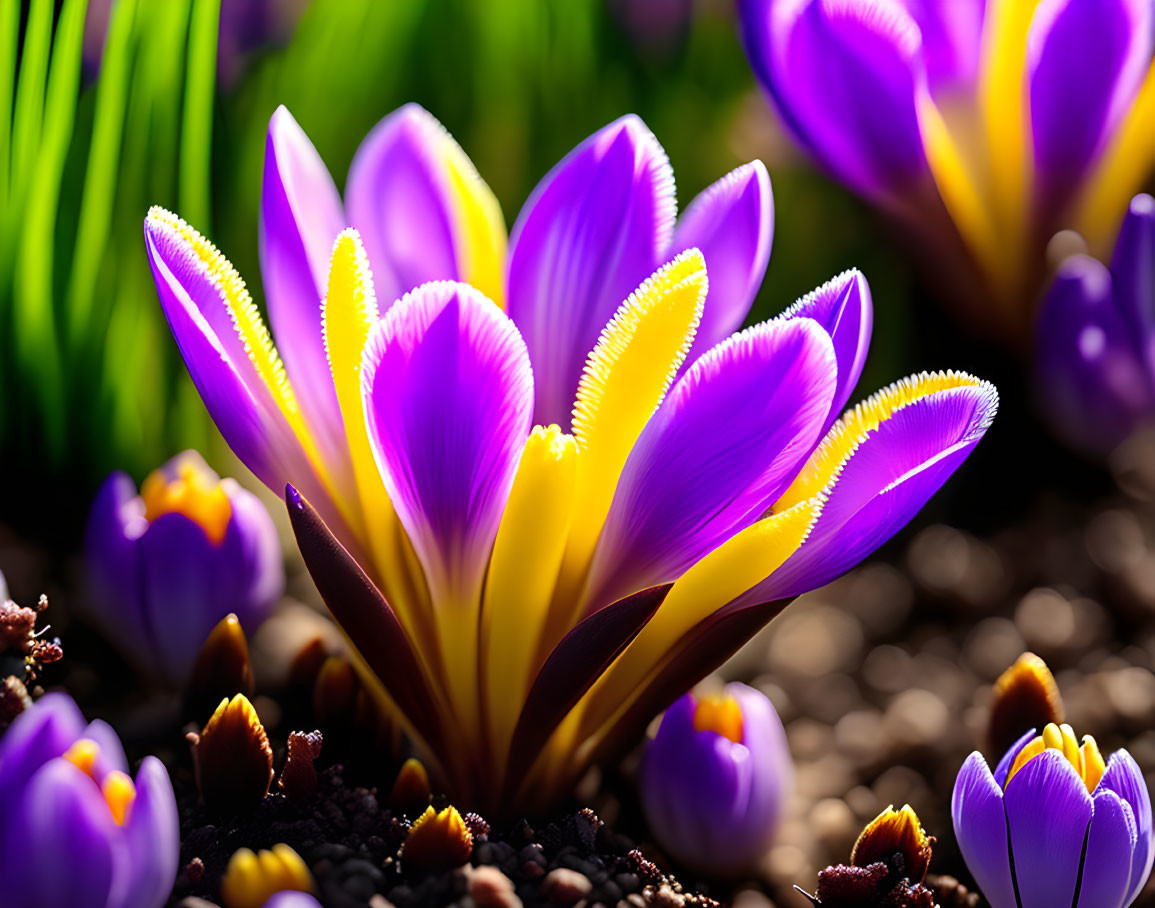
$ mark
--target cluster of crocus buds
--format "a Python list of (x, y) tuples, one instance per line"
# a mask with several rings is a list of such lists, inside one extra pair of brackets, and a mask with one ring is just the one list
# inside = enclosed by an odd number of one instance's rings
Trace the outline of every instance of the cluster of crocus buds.
[(66, 694), (49, 693), (15, 720), (0, 742), (0, 899), (6, 908), (157, 908), (166, 903), (176, 875), (179, 852), (179, 821), (173, 789), (163, 764), (154, 757), (145, 757), (134, 780), (130, 778), (124, 752), (114, 730), (99, 720), (87, 724), (75, 703)]
[(112, 473), (100, 489), (91, 512), (86, 537), (86, 566), (92, 594), (92, 618), (129, 659), (154, 676), (178, 687), (186, 681), (203, 643), (216, 625), (231, 612), (250, 634), (270, 613), (283, 592), (284, 576), (282, 553), (274, 524), (261, 501), (231, 479), (220, 480), (196, 453), (187, 450), (148, 476), (139, 494), (126, 473)]
[[(1155, 283), (1151, 282), (1155, 267), (1155, 199), (1144, 193), (1133, 197), (1119, 231), (1112, 256), (1107, 263), (1082, 252), (1063, 258), (1038, 314), (1036, 347), (1037, 385), (1042, 405), (1056, 431), (1071, 445), (1091, 455), (1105, 456), (1142, 426), (1155, 422)], [(1057, 237), (1053, 248), (1063, 245)]]
[(725, 876), (750, 870), (764, 856), (779, 823), (794, 774), (783, 725), (770, 701), (761, 692), (740, 683), (731, 683), (719, 694), (699, 696), (687, 692), (666, 711), (655, 737), (646, 746), (640, 776), (641, 799), (650, 830), (665, 850), (685, 865)]
[[(1155, 848), (1151, 802), (1144, 777), (1132, 756), (1122, 748), (1105, 760), (1091, 735), (1079, 741), (1070, 725), (1050, 721), (1040, 728), (1028, 730), (1004, 752), (993, 773), (983, 755), (976, 751), (967, 759), (957, 777), (952, 802), (953, 823), (960, 851), (991, 908), (1042, 908), (1054, 905), (1072, 905), (1076, 908), (1125, 908), (1135, 900), (1150, 874)], [(1061, 703), (1051, 695), (1054, 682), (1042, 661), (1027, 654), (999, 681), (992, 717), (992, 742), (1014, 727), (1002, 717), (1015, 714), (1061, 717)], [(1009, 697), (1020, 704), (1035, 704), (1031, 709), (1011, 708), (1003, 704)]]
[(891, 908), (936, 908), (935, 893), (924, 884), (932, 855), (934, 839), (926, 834), (914, 810), (908, 804), (899, 810), (889, 807), (865, 827), (854, 846), (848, 864), (830, 866), (820, 872), (817, 891), (813, 896), (807, 895), (814, 905), (825, 908), (869, 908), (876, 905)]

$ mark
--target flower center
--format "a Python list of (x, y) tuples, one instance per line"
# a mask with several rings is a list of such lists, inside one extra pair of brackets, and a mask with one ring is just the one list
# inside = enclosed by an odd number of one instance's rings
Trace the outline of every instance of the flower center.
[(1049, 749), (1059, 750), (1073, 766), (1089, 792), (1093, 793), (1103, 775), (1105, 764), (1096, 742), (1091, 735), (1084, 736), (1081, 748), (1070, 725), (1049, 723), (1041, 735), (1028, 742), (1016, 757), (1008, 774), (1006, 785), (1030, 760)]
[(711, 731), (737, 743), (742, 743), (744, 729), (742, 712), (736, 700), (727, 694), (703, 696), (697, 700), (694, 715), (694, 727), (696, 731)]
[(80, 738), (63, 754), (63, 758), (74, 765), (100, 786), (105, 801), (115, 822), (119, 825), (123, 825), (136, 794), (134, 784), (129, 776), (117, 769), (107, 773), (102, 781), (96, 778), (95, 765), (99, 755), (99, 745), (90, 739)]
[(178, 465), (176, 478), (172, 478), (162, 469), (156, 470), (148, 476), (141, 488), (141, 497), (145, 504), (145, 516), (150, 522), (167, 513), (180, 513), (201, 527), (216, 546), (223, 542), (231, 515), (231, 504), (219, 480), (197, 461), (190, 458), (182, 460)]

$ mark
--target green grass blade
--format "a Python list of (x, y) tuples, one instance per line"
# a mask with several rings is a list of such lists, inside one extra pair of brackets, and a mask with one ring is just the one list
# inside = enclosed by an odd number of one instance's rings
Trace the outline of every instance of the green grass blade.
[(96, 93), (92, 135), (77, 228), (76, 241), (67, 295), (68, 349), (75, 349), (82, 341), (89, 327), (93, 300), (100, 268), (109, 240), (126, 108), (128, 100), (137, 0), (118, 0), (113, 7), (109, 28), (103, 51)]
[(11, 155), (13, 91), (15, 87), (15, 75), (20, 19), (20, 0), (0, 0), (0, 211), (5, 211), (8, 200), (8, 178)]
[(85, 0), (66, 0), (59, 19), (48, 78), (41, 144), (34, 161), (19, 245), (20, 254), (15, 277), (15, 339), (18, 359), (26, 385), (32, 388), (41, 405), (47, 452), (54, 461), (64, 456), (67, 416), (64, 405), (64, 379), (56, 332), (53, 289), (53, 260), (56, 220), (62, 177), (75, 121), (86, 5)]
[(216, 60), (220, 6), (220, 0), (194, 0), (190, 29), (188, 70), (185, 93), (184, 115), (181, 130), (181, 146), (179, 180), (179, 196), (181, 212), (185, 219), (206, 233), (210, 230), (212, 123), (216, 75)]

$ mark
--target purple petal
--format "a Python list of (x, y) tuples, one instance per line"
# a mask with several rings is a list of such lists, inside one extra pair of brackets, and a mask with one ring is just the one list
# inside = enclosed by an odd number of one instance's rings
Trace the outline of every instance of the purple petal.
[(1015, 760), (1023, 748), (1038, 735), (1037, 730), (1031, 730), (1023, 734), (1007, 751), (1000, 760), (994, 773), (996, 784), (1001, 788), (1005, 787), (1006, 779)]
[(1039, 312), (1036, 361), (1037, 377), (1043, 405), (1055, 426), (1075, 445), (1096, 454), (1107, 454), (1132, 432), (1139, 421), (1155, 407), (1155, 391), (1129, 327), (1118, 311), (1110, 274), (1099, 261), (1084, 255), (1076, 255), (1063, 262)]
[[(0, 739), (0, 805), (12, 804), (31, 776), (48, 761), (63, 754), (85, 731), (84, 716), (70, 696), (59, 692), (50, 692), (36, 701), (33, 707), (18, 716)], [(7, 824), (0, 824), (0, 854), (4, 853), (3, 838)]]
[(133, 857), (126, 884), (117, 888), (123, 895), (122, 901), (110, 903), (109, 908), (157, 908), (164, 905), (171, 891), (177, 874), (180, 852), (180, 827), (176, 801), (167, 770), (156, 757), (148, 756), (143, 761), (135, 779), (136, 796), (131, 806), (124, 829), (128, 847)]
[(285, 583), (284, 559), (277, 530), (268, 510), (258, 497), (229, 478), (222, 483), (232, 509), (230, 522), (222, 548), (222, 557), (230, 566), (228, 594), (220, 605), (229, 607), (220, 617), (232, 612), (236, 614), (246, 632), (251, 635), (271, 613), (281, 598)]
[(435, 280), (463, 280), (467, 277), (460, 273), (454, 239), (453, 198), (438, 144), (447, 137), (441, 124), (419, 105), (410, 103), (387, 116), (367, 135), (354, 157), (345, 194), (350, 224), (359, 230), (372, 268), (376, 292), (383, 310), (396, 299), (421, 284)]
[(103, 780), (104, 776), (113, 771), (128, 772), (128, 762), (121, 741), (112, 727), (102, 720), (96, 719), (89, 723), (80, 736), (97, 743), (99, 751), (94, 767), (94, 775), (99, 780)]
[[(1129, 108), (1151, 64), (1153, 45), (1151, 6), (1147, 0), (1045, 0), (1035, 13), (1028, 39), (1028, 71), (1037, 196), (1044, 201), (1068, 199)], [(1058, 213), (1051, 203), (1049, 214)]]
[(647, 745), (640, 774), (640, 793), (649, 825), (666, 850), (683, 863), (725, 874), (748, 866), (767, 844), (765, 835), (753, 836), (742, 822), (751, 794), (754, 769), (750, 749), (713, 732), (697, 732), (694, 727), (695, 699), (688, 693), (666, 711), (654, 740)]
[(333, 243), (345, 225), (340, 197), (331, 177), (312, 144), (284, 105), (272, 115), (267, 137), (260, 219), (261, 269), (270, 322), (289, 376), (307, 421), (327, 463), (348, 465), (344, 430), (322, 334), (321, 303), (326, 292)]
[(756, 160), (738, 168), (709, 187), (695, 198), (679, 219), (671, 246), (672, 253), (697, 247), (706, 259), (709, 288), (697, 334), (685, 362), (687, 367), (704, 352), (736, 331), (745, 319), (764, 276), (769, 261), (773, 234), (774, 211), (770, 179), (763, 163)]
[(892, 0), (739, 0), (744, 43), (756, 73), (770, 93), (790, 128), (819, 160), (840, 179), (862, 194), (883, 198), (902, 191), (927, 172), (917, 111), (920, 96), (927, 90), (919, 29), (907, 11)]
[(987, 900), (995, 908), (1014, 908), (1017, 904), (1009, 854), (1007, 824), (1002, 792), (981, 754), (975, 751), (964, 763), (958, 775), (953, 792), (951, 812), (954, 830), (959, 847), (967, 866)]
[(793, 786), (794, 769), (784, 727), (770, 700), (760, 692), (741, 683), (727, 684), (726, 692), (738, 702), (743, 715), (743, 743), (750, 751), (752, 760), (750, 796), (744, 810), (743, 823), (752, 839), (762, 838), (763, 848), (774, 832), (784, 812), (786, 801)]
[(31, 777), (14, 803), (5, 805), (10, 812), (4, 821), (21, 834), (8, 836), (0, 862), (5, 908), (71, 908), (75, 906), (106, 906), (118, 866), (132, 857), (120, 851), (119, 831), (97, 785), (74, 765), (60, 758), (49, 762)]
[(145, 625), (139, 538), (148, 527), (144, 505), (131, 478), (123, 472), (113, 472), (105, 481), (98, 492), (88, 518), (85, 540), (85, 571), (91, 595), (91, 607), (86, 614), (98, 624), (105, 635), (133, 659), (146, 661), (150, 671), (152, 649), (143, 631)]
[(1121, 226), (1111, 263), (1112, 281), (1119, 312), (1142, 351), (1149, 375), (1155, 375), (1155, 199), (1145, 193), (1134, 196)]
[(294, 476), (301, 483), (312, 471), (292, 430), (238, 337), (219, 287), (210, 279), (200, 259), (164, 216), (151, 214), (145, 223), (146, 247), (162, 307), (188, 370), (218, 429), (235, 453), (262, 481), (274, 488), (283, 484), (286, 476)]
[(545, 426), (554, 422), (566, 428), (582, 369), (602, 330), (623, 301), (657, 268), (671, 242), (675, 213), (673, 174), (664, 151), (641, 120), (632, 115), (616, 120), (581, 143), (540, 182), (521, 211), (511, 235), (508, 280), (508, 311), (525, 338), (534, 367), (537, 397), (534, 421)]
[(986, 10), (986, 0), (969, 0), (963, 3), (956, 0), (902, 0), (920, 29), (929, 82), (933, 90), (970, 87), (976, 83), (982, 48), (982, 35)]
[(594, 605), (641, 587), (676, 579), (685, 569), (760, 514), (779, 496), (819, 439), (834, 390), (836, 367), (832, 345), (826, 333), (810, 319), (771, 320), (737, 335), (702, 356), (676, 384), (642, 432), (623, 469), (591, 569)]
[(425, 285), (404, 297), (373, 327), (366, 345), (362, 370), (362, 390), (371, 445), (391, 501), (425, 566), (432, 587), (445, 583), (449, 592), (469, 594), (481, 580), (530, 425), (533, 405), (533, 377), (525, 345), (511, 321), (487, 297), (465, 284), (442, 282)]
[(1073, 901), (1083, 848), (1092, 814), (1092, 801), (1084, 783), (1061, 751), (1049, 749), (1028, 761), (1010, 781), (1004, 794), (1004, 799), (1016, 881), (1022, 908), (1054, 908), (1058, 905), (1069, 905)]
[(1093, 810), (1083, 860), (1082, 880), (1075, 908), (1122, 908), (1128, 889), (1128, 883), (1137, 842), (1136, 825), (1129, 806), (1113, 792), (1101, 789), (1093, 798)]
[(815, 320), (829, 335), (833, 343), (837, 362), (837, 384), (826, 429), (838, 418), (856, 385), (866, 360), (871, 338), (873, 322), (872, 298), (866, 278), (855, 268), (833, 279), (801, 299), (782, 314), (781, 318), (809, 318)]
[(816, 457), (834, 463), (845, 457), (833, 480), (824, 488), (825, 502), (809, 536), (779, 570), (743, 598), (751, 602), (797, 595), (822, 585), (854, 566), (902, 528), (946, 481), (984, 435), (997, 410), (997, 394), (993, 386), (963, 376), (953, 378), (964, 384), (917, 397), (920, 384), (935, 388), (936, 376), (923, 376), (908, 383), (900, 383), (874, 399), (910, 395), (914, 398), (897, 409), (846, 453), (851, 440), (836, 425)]
[(285, 891), (275, 894), (264, 904), (263, 908), (321, 908), (320, 904), (309, 893)]
[(1155, 839), (1152, 834), (1152, 808), (1149, 792), (1142, 772), (1132, 756), (1122, 748), (1111, 755), (1097, 791), (1112, 791), (1128, 804), (1135, 820), (1137, 832), (1137, 842), (1125, 904), (1133, 901), (1146, 882), (1150, 874), (1155, 853)]

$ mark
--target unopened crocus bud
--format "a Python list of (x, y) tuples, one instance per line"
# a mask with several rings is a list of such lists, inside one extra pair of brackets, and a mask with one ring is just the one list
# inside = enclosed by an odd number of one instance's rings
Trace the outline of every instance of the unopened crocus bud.
[(988, 741), (993, 753), (1002, 754), (1026, 733), (1053, 723), (1060, 724), (1064, 721), (1064, 708), (1056, 682), (1045, 662), (1035, 653), (1023, 653), (997, 680), (994, 687), (994, 696), (988, 726)]
[(197, 780), (202, 799), (209, 810), (220, 815), (232, 815), (255, 807), (267, 794), (273, 778), (273, 754), (264, 728), (250, 701), (241, 693), (230, 699), (223, 700), (199, 735), (191, 734), (189, 738), (192, 747)]
[(389, 805), (392, 810), (405, 814), (417, 815), (424, 811), (429, 804), (431, 797), (431, 788), (427, 773), (422, 763), (415, 758), (409, 758), (403, 765), (393, 785), (389, 799)]
[(952, 801), (952, 817), (959, 849), (991, 908), (1068, 905), (1083, 908), (1131, 905), (1147, 880), (1155, 853), (1151, 802), (1145, 780), (1135, 760), (1124, 750), (1118, 750), (1105, 762), (1094, 739), (1087, 735), (1080, 743), (1069, 725), (1049, 724), (1037, 735), (1030, 731), (1005, 754), (993, 773), (980, 753), (971, 754), (957, 776)]
[(92, 594), (92, 616), (110, 640), (145, 671), (174, 685), (184, 684), (209, 633), (230, 612), (250, 634), (270, 613), (284, 590), (284, 570), (279, 540), (269, 514), (257, 497), (229, 479), (221, 480), (195, 451), (186, 451), (147, 477), (138, 494), (129, 476), (119, 472), (111, 474), (99, 491), (91, 512), (86, 535), (86, 566)]
[(216, 625), (201, 648), (193, 667), (185, 693), (184, 703), (186, 716), (198, 721), (209, 715), (222, 698), (238, 692), (251, 696), (255, 687), (247, 641), (237, 616), (230, 613)]
[(647, 744), (641, 769), (640, 784), (642, 803), (651, 832), (662, 847), (684, 864), (716, 874), (735, 874), (749, 869), (764, 855), (778, 825), (794, 773), (782, 724), (770, 701), (761, 692), (734, 682), (719, 696), (684, 695), (666, 711), (655, 738)]
[(0, 902), (7, 908), (125, 908), (159, 908), (166, 903), (176, 876), (179, 854), (179, 821), (173, 789), (164, 766), (154, 757), (145, 757), (134, 779), (130, 778), (124, 752), (114, 731), (100, 720), (87, 724), (75, 703), (65, 694), (49, 693), (18, 717), (0, 740)]
[(292, 847), (278, 843), (271, 849), (255, 853), (247, 848), (241, 848), (232, 855), (221, 881), (221, 892), (226, 908), (261, 908), (277, 893), (294, 892), (307, 893), (313, 890), (313, 881), (307, 865)]
[(465, 864), (471, 856), (473, 844), (472, 834), (458, 810), (451, 805), (438, 812), (431, 805), (413, 824), (402, 847), (400, 856), (405, 870), (419, 873), (428, 873), (445, 871)]

